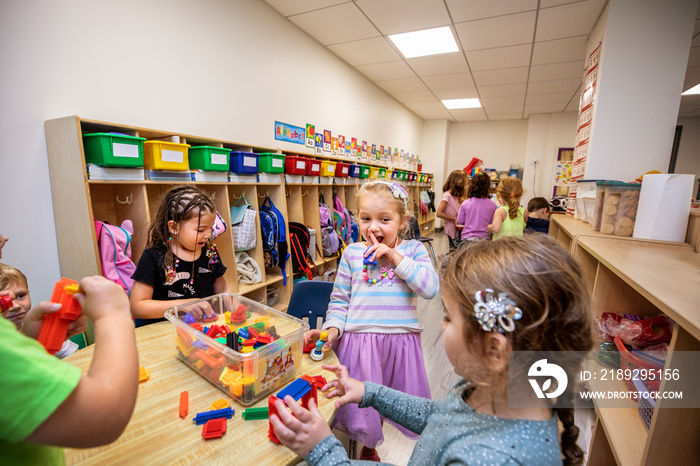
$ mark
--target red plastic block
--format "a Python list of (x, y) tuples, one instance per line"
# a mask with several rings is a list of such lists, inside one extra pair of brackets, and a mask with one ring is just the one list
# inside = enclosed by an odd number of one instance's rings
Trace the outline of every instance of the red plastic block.
[(185, 418), (187, 416), (188, 412), (189, 400), (188, 391), (183, 391), (180, 395), (179, 411), (179, 415), (181, 418)]
[(191, 324), (189, 324), (189, 325), (196, 330), (203, 332), (203, 327), (199, 322), (195, 322)]
[(48, 314), (44, 317), (43, 324), (37, 339), (46, 349), (52, 355), (60, 350), (66, 338), (69, 324), (77, 319), (83, 313), (78, 302), (73, 296), (78, 290), (78, 282), (63, 277), (61, 280), (56, 283), (52, 295), (51, 302), (56, 303), (60, 303), (62, 306), (60, 310), (52, 314)]
[(2, 295), (4, 296), (0, 296), (0, 309), (5, 310), (9, 309), (13, 306), (13, 302), (11, 298), (6, 295)]
[(245, 322), (247, 315), (247, 307), (241, 303), (231, 315), (230, 319), (232, 324), (239, 324)]
[(205, 439), (209, 439), (222, 437), (225, 432), (226, 434), (227, 422), (227, 418), (216, 418), (208, 421), (203, 427), (202, 431), (202, 435)]
[(314, 383), (318, 389), (320, 389), (324, 387), (327, 383), (326, 379), (323, 376), (319, 375), (317, 376), (307, 376), (311, 379), (313, 379)]
[[(282, 390), (278, 394), (283, 392), (291, 385), (300, 380), (304, 380), (310, 384), (310, 388), (301, 398), (301, 406), (308, 409), (310, 400), (313, 399), (318, 406), (318, 402), (317, 387), (313, 378), (307, 375), (305, 375), (300, 378), (293, 381)], [(273, 414), (279, 416), (279, 414), (275, 405), (275, 401), (279, 399), (274, 394), (268, 397), (268, 407), (269, 417), (272, 417)], [(277, 437), (271, 422), (269, 423), (268, 432), (268, 438), (274, 443), (279, 444), (281, 443)]]

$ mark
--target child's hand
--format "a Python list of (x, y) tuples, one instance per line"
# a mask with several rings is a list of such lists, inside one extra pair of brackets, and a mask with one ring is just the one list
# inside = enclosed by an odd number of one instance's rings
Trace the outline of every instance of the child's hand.
[[(323, 349), (326, 350), (330, 348), (333, 342), (337, 339), (339, 334), (339, 330), (335, 327), (331, 327), (326, 330), (328, 334), (327, 340), (323, 346)], [(306, 332), (304, 336), (304, 346), (305, 346), (312, 342), (316, 342), (319, 338), (320, 334), (323, 330), (319, 329), (313, 329)]]
[(398, 266), (403, 258), (396, 250), (383, 243), (378, 242), (371, 230), (368, 230), (370, 238), (368, 238), (372, 245), (365, 251), (364, 256), (365, 258), (369, 257), (371, 262), (385, 256), (394, 266)]
[(309, 410), (302, 407), (291, 396), (287, 395), (284, 400), (291, 410), (290, 414), (282, 401), (278, 400), (274, 403), (280, 416), (274, 415), (270, 416), (270, 422), (274, 428), (277, 437), (281, 443), (302, 458), (306, 457), (310, 451), (324, 439), (331, 434), (331, 429), (320, 413), (313, 398), (309, 402)]
[(129, 300), (122, 287), (111, 281), (101, 276), (90, 276), (82, 279), (79, 283), (80, 292), (74, 295), (80, 304), (83, 312), (94, 323), (103, 318), (119, 316), (131, 317), (129, 304)]
[(206, 320), (216, 318), (216, 314), (209, 302), (205, 301), (200, 301), (187, 306), (186, 311), (191, 315), (198, 321)]
[(35, 339), (37, 338), (42, 326), (45, 315), (56, 312), (61, 309), (61, 304), (49, 302), (50, 301), (43, 301), (31, 309), (24, 315), (24, 319), (20, 327), (20, 332), (29, 337)]
[(357, 380), (350, 378), (346, 367), (342, 365), (322, 365), (323, 369), (333, 371), (336, 375), (337, 379), (330, 382), (320, 389), (324, 393), (330, 390), (326, 397), (331, 398), (334, 396), (339, 396), (335, 403), (336, 409), (349, 403), (354, 403), (359, 404), (363, 399), (365, 392), (364, 384)]

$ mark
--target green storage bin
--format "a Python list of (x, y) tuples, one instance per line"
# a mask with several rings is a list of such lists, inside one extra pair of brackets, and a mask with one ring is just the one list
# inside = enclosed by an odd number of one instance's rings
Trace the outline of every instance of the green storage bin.
[(268, 173), (283, 173), (284, 169), (285, 155), (277, 153), (260, 153), (258, 159), (258, 168), (259, 172)]
[(380, 168), (378, 178), (383, 179), (386, 177), (386, 169), (384, 168)]
[(210, 146), (195, 146), (189, 148), (188, 154), (189, 160), (189, 169), (196, 170), (222, 172), (229, 172), (229, 159), (230, 149)]
[(366, 165), (361, 165), (361, 169), (359, 178), (365, 179), (369, 177), (370, 171), (370, 166)]
[(145, 138), (113, 133), (91, 133), (83, 136), (83, 143), (86, 163), (90, 163), (101, 166), (110, 167), (143, 167), (144, 163), (144, 157), (143, 142)]
[(403, 181), (407, 181), (408, 177), (408, 172), (404, 171), (403, 171), (401, 175), (402, 175), (401, 180)]

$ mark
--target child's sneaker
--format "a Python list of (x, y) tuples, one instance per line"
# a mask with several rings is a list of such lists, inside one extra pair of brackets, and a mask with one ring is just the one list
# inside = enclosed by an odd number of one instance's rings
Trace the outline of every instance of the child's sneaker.
[(360, 456), (360, 460), (362, 461), (366, 461), (381, 462), (380, 457), (379, 458), (378, 453), (375, 448), (369, 452), (369, 454), (368, 455), (366, 451), (363, 447), (363, 449)]

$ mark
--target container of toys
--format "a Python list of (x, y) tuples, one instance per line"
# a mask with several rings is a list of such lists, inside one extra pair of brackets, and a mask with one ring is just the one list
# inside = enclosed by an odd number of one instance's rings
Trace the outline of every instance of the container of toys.
[[(172, 324), (174, 339), (179, 358), (196, 372), (243, 405), (251, 405), (301, 375), (303, 336), (309, 325), (301, 320), (236, 294), (226, 292), (169, 309), (164, 315)], [(209, 306), (215, 311), (214, 318), (198, 322), (191, 311), (203, 306)]]
[(614, 181), (607, 181), (605, 184), (605, 195), (603, 204), (600, 231), (601, 233), (618, 235), (619, 236), (632, 236), (634, 228), (641, 189), (641, 184), (633, 183), (625, 183)]

